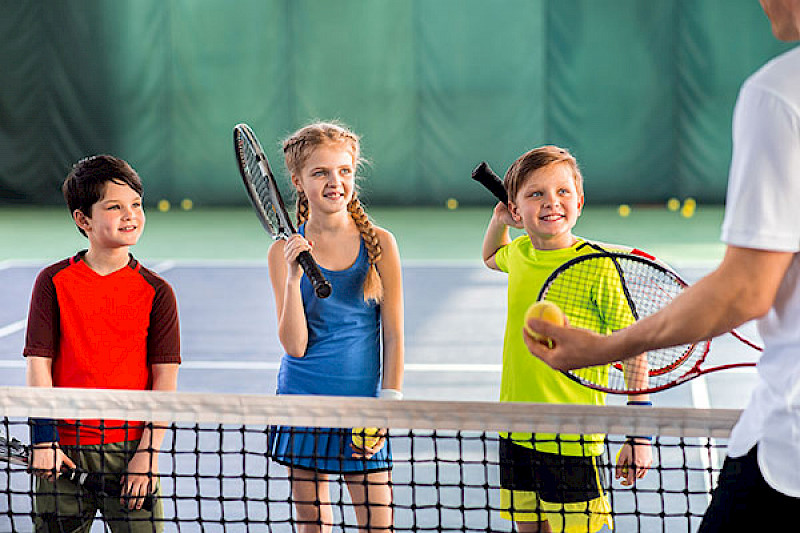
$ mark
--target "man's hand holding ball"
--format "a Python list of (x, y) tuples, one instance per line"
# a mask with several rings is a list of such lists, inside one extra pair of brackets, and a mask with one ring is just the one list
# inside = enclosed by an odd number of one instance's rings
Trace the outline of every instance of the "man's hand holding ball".
[(541, 335), (531, 329), (528, 324), (528, 321), (533, 318), (546, 321), (561, 326), (567, 325), (567, 321), (566, 317), (562, 310), (554, 303), (547, 301), (536, 301), (527, 309), (524, 319), (524, 328), (527, 334), (534, 340), (552, 349), (553, 345), (552, 339)]

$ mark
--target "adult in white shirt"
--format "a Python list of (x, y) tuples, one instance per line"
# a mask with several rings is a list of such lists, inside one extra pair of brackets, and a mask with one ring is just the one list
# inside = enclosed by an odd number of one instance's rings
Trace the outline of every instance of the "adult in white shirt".
[[(717, 490), (699, 531), (704, 533), (716, 531), (764, 530), (767, 521), (796, 523), (796, 514), (800, 507), (800, 46), (768, 62), (743, 84), (735, 107), (733, 123), (733, 149), (722, 237), (728, 248), (719, 267), (683, 293), (668, 308), (606, 338), (583, 330), (564, 328), (534, 320), (528, 326), (555, 341), (551, 350), (524, 334), (528, 349), (555, 369), (566, 370), (616, 361), (656, 348), (687, 343), (718, 335), (756, 318), (766, 347), (758, 365), (758, 383), (749, 403), (733, 431)], [(770, 20), (774, 35), (782, 41), (800, 41), (800, 0), (761, 0), (761, 5)]]

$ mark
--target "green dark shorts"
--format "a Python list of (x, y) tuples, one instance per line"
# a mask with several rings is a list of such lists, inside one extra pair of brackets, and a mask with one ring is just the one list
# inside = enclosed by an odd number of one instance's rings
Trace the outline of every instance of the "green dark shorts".
[[(33, 518), (36, 533), (88, 533), (98, 511), (113, 533), (159, 533), (163, 531), (163, 510), (159, 495), (160, 489), (157, 482), (151, 511), (143, 509), (129, 511), (120, 502), (120, 497), (93, 493), (62, 476), (54, 483), (36, 477)], [(138, 440), (129, 442), (61, 448), (79, 467), (88, 472), (103, 473), (103, 483), (118, 493), (122, 475), (138, 447)]]

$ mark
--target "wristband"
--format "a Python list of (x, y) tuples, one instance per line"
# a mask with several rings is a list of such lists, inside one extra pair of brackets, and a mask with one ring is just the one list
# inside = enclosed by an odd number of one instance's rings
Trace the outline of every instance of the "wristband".
[(400, 390), (392, 389), (385, 388), (380, 390), (378, 398), (382, 399), (401, 400), (403, 399), (403, 394)]
[(652, 436), (632, 436), (628, 435), (630, 436), (626, 436), (626, 441), (630, 441), (632, 442), (636, 440), (637, 439), (645, 440), (649, 442), (652, 442), (653, 438)]
[[(644, 400), (629, 400), (627, 403), (628, 406), (641, 406), (652, 407), (652, 402)], [(626, 440), (630, 441), (634, 441), (635, 439), (639, 439), (646, 440), (650, 442), (653, 440), (653, 436), (634, 436), (628, 435), (630, 436), (626, 436)]]
[(31, 440), (32, 444), (46, 443), (58, 441), (58, 434), (56, 426), (56, 421), (52, 419), (34, 418), (30, 418), (29, 420), (31, 431)]

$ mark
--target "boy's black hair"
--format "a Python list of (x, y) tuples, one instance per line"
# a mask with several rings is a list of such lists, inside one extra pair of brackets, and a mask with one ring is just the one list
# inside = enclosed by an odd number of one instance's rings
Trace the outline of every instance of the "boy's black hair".
[[(110, 155), (97, 155), (82, 159), (75, 164), (62, 185), (62, 191), (68, 207), (71, 214), (78, 210), (88, 217), (91, 217), (91, 207), (102, 198), (106, 184), (111, 181), (131, 187), (139, 196), (143, 196), (143, 188), (141, 180), (137, 173), (126, 161)], [(79, 227), (78, 231), (86, 237), (86, 233)]]

